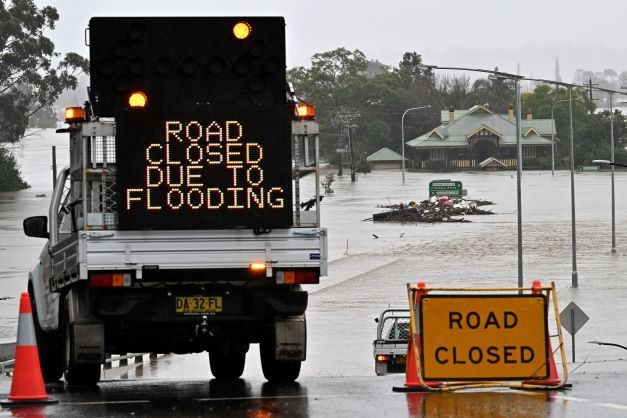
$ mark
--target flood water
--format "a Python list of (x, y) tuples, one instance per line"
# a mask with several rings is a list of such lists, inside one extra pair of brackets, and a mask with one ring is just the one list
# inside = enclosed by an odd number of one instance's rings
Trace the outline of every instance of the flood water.
[[(399, 171), (386, 171), (360, 175), (356, 183), (351, 183), (349, 175), (338, 179), (333, 185), (335, 192), (322, 201), (322, 223), (329, 231), (329, 274), (319, 286), (310, 286), (310, 306), (308, 312), (309, 360), (302, 371), (308, 375), (360, 375), (373, 373), (371, 344), (375, 329), (372, 319), (387, 306), (406, 306), (405, 283), (420, 281), (447, 286), (515, 286), (517, 282), (516, 172), (408, 173), (404, 185)], [(526, 284), (537, 278), (546, 283), (556, 281), (563, 306), (579, 294), (594, 294), (597, 287), (623, 289), (624, 273), (627, 269), (627, 194), (627, 173), (616, 172), (616, 230), (618, 254), (610, 254), (611, 239), (610, 172), (576, 174), (577, 246), (579, 290), (570, 289), (572, 264), (571, 249), (570, 172), (559, 170), (553, 178), (550, 171), (531, 171), (523, 174), (523, 227), (524, 275)], [(67, 136), (48, 130), (27, 138), (12, 148), (21, 165), (22, 172), (31, 189), (13, 193), (0, 193), (0, 296), (17, 296), (26, 289), (27, 275), (43, 246), (43, 240), (23, 237), (21, 221), (27, 216), (46, 215), (52, 188), (50, 148), (57, 145), (59, 167), (67, 163)], [(472, 223), (404, 224), (365, 222), (380, 205), (426, 199), (429, 181), (440, 178), (461, 180), (470, 197), (494, 201), (494, 215), (468, 217)], [(17, 313), (17, 299), (0, 301), (0, 337), (14, 337)], [(594, 319), (612, 317), (613, 304), (592, 298), (591, 306), (582, 306), (587, 312), (594, 311)], [(623, 337), (620, 328), (610, 332), (604, 327), (603, 336), (610, 340)], [(598, 337), (594, 327), (587, 325), (580, 338)], [(314, 193), (311, 184), (304, 189), (302, 200)]]

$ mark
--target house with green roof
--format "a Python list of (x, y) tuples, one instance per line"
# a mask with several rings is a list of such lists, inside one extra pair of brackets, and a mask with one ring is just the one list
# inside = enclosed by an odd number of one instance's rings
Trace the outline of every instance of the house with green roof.
[[(400, 169), (402, 162), (402, 156), (396, 152), (386, 147), (385, 147), (366, 157), (366, 159), (370, 165), (373, 170)], [(405, 158), (407, 165), (408, 158)]]
[[(425, 134), (406, 142), (407, 146), (414, 151), (416, 167), (423, 169), (462, 169), (483, 168), (488, 165), (493, 168), (506, 168), (517, 167), (517, 157), (516, 124), (511, 106), (508, 114), (495, 114), (487, 106), (476, 105), (466, 110), (449, 109), (441, 112), (441, 124)], [(530, 110), (526, 119), (521, 120), (521, 135), (523, 164), (544, 157), (550, 157), (552, 140), (556, 141), (554, 120), (548, 119), (533, 119)]]

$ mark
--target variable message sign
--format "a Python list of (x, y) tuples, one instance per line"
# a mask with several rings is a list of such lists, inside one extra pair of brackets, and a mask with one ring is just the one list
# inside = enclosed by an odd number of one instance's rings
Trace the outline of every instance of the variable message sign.
[(547, 301), (545, 295), (431, 295), (420, 298), (420, 326), (422, 374), (425, 380), (512, 380), (545, 379), (549, 373), (548, 359), (549, 355), (548, 344)]
[[(281, 17), (93, 17), (89, 24), (90, 62), (90, 100), (96, 115), (111, 117), (126, 107), (129, 95), (134, 91), (142, 91), (148, 96), (148, 107), (154, 111), (185, 111), (204, 110), (206, 106), (236, 105), (251, 106), (279, 105), (286, 103), (285, 20)], [(238, 23), (248, 28), (247, 37), (235, 36)]]
[(258, 108), (230, 108), (222, 107), (201, 112), (123, 112), (117, 115), (116, 155), (118, 200), (118, 229), (208, 229), (242, 227), (290, 227), (292, 223), (292, 190), (289, 110), (287, 106), (267, 106)]

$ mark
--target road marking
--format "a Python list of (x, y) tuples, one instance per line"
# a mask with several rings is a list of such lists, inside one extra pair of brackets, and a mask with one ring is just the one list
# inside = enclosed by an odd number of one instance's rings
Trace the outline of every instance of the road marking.
[(595, 405), (602, 406), (616, 409), (627, 410), (627, 405), (624, 405), (612, 403), (598, 403)]
[(552, 398), (559, 399), (577, 402), (587, 402), (590, 400), (586, 399), (573, 397), (569, 396), (561, 395), (556, 395)]
[(153, 401), (149, 400), (123, 400), (121, 401), (103, 401), (81, 402), (62, 402), (62, 404), (73, 405), (91, 405), (112, 404), (123, 404), (146, 403), (150, 403)]
[(217, 401), (240, 400), (248, 400), (271, 399), (310, 398), (315, 399), (322, 398), (345, 397), (345, 395), (286, 395), (284, 396), (280, 395), (275, 396), (259, 396), (237, 397), (232, 397), (210, 398), (198, 398), (193, 400), (201, 402), (206, 401)]

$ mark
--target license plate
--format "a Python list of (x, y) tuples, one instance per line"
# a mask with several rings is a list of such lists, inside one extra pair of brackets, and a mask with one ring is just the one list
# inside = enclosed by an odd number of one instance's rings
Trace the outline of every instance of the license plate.
[(222, 296), (217, 296), (213, 297), (207, 296), (191, 296), (189, 297), (176, 297), (176, 313), (185, 314), (200, 313), (198, 314), (207, 313), (220, 313), (223, 309)]

